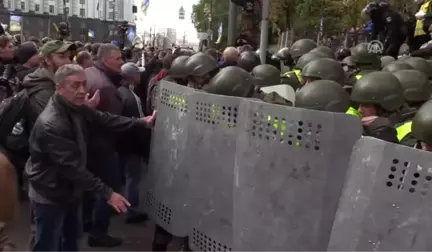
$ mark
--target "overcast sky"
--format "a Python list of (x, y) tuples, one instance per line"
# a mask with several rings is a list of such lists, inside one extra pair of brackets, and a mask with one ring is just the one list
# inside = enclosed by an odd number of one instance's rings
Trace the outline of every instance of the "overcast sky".
[[(148, 31), (150, 27), (163, 28), (173, 28), (177, 30), (178, 36), (182, 36), (185, 31), (188, 38), (196, 38), (196, 32), (193, 26), (190, 21), (190, 18), (192, 9), (192, 5), (200, 1), (198, 0), (150, 0), (149, 8), (147, 12), (147, 16), (143, 22), (138, 21), (137, 26), (138, 30), (144, 29)], [(186, 12), (185, 16), (186, 20), (182, 21), (178, 19), (178, 12), (181, 6), (183, 6)], [(135, 4), (140, 8), (142, 0), (135, 0)]]

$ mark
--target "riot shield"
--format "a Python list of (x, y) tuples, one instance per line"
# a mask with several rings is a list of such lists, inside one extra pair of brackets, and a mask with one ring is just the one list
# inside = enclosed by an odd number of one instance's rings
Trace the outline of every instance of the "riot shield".
[(195, 251), (229, 251), (232, 247), (233, 188), (234, 163), (238, 123), (238, 119), (241, 113), (239, 106), (241, 98), (216, 95), (196, 92), (191, 98), (190, 112), (193, 117), (193, 123), (189, 124), (188, 161), (191, 170), (190, 177), (191, 196), (192, 224), (192, 231), (189, 239), (191, 249)]
[(308, 110), (250, 101), (244, 101), (242, 111), (247, 117), (242, 117), (245, 121), (240, 121), (237, 146), (234, 197), (234, 250), (245, 251), (309, 251), (326, 250), (344, 181), (352, 148), (356, 140), (361, 137), (362, 127), (358, 119), (345, 114)]
[(432, 199), (431, 195), (432, 181), (432, 153), (382, 141), (373, 138), (365, 137), (358, 141), (354, 148), (343, 192), (332, 230), (328, 251), (432, 251), (431, 235), (432, 231)]
[(177, 236), (186, 236), (187, 232), (190, 228), (190, 223), (187, 212), (188, 205), (187, 200), (189, 193), (187, 188), (189, 175), (189, 166), (184, 166), (189, 120), (190, 102), (189, 97), (195, 90), (165, 81), (161, 81), (158, 85), (160, 90), (158, 99), (157, 109), (157, 120), (152, 135), (152, 142), (149, 165), (149, 171), (145, 179), (146, 192), (145, 199), (145, 207), (146, 211), (155, 222), (170, 233)]

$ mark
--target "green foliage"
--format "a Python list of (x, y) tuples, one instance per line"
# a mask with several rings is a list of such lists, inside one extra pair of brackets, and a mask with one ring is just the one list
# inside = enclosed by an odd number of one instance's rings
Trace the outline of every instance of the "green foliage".
[[(221, 22), (223, 26), (223, 35), (221, 43), (225, 43), (227, 34), (228, 22), (229, 0), (201, 0), (195, 5), (193, 5), (192, 10), (191, 20), (198, 32), (206, 32), (210, 28), (213, 32), (213, 41), (217, 41), (218, 32), (218, 28)], [(209, 12), (211, 8), (213, 15)], [(211, 16), (211, 22), (209, 21)]]

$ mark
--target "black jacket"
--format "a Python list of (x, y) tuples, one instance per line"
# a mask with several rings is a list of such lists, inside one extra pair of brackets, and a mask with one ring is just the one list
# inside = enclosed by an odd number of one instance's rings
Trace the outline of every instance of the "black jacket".
[(76, 107), (66, 101), (58, 94), (54, 94), (48, 104), (35, 123), (30, 139), (30, 158), (26, 165), (26, 172), (31, 186), (39, 195), (52, 202), (60, 204), (69, 202), (80, 198), (84, 190), (88, 191), (92, 191), (99, 196), (107, 199), (110, 197), (112, 190), (102, 183), (100, 179), (96, 177), (86, 169), (87, 157), (87, 149), (88, 125), (97, 125), (101, 128), (114, 133), (124, 133), (129, 132), (138, 126), (136, 120), (124, 117), (98, 111), (85, 107)]
[[(119, 142), (119, 152), (126, 154), (137, 154), (142, 156), (147, 159), (149, 157), (151, 134), (151, 129), (139, 129), (136, 133), (123, 137)], [(122, 98), (123, 104), (123, 110), (122, 115), (126, 117), (139, 118), (140, 114), (138, 104), (136, 99), (132, 91), (126, 86), (121, 86), (118, 90)]]

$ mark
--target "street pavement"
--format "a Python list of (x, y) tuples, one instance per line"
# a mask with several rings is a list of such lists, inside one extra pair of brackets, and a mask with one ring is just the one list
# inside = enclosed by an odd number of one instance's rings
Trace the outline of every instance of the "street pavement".
[[(123, 216), (114, 216), (110, 228), (110, 234), (114, 236), (123, 238), (124, 242), (122, 246), (110, 249), (102, 248), (90, 248), (86, 246), (87, 241), (85, 232), (83, 236), (81, 249), (85, 251), (100, 251), (104, 250), (113, 251), (151, 251), (151, 244), (153, 239), (154, 225), (151, 221), (143, 224), (125, 224)], [(16, 222), (11, 225), (8, 233), (17, 246), (17, 251), (24, 251), (28, 250), (28, 246), (30, 230), (30, 224), (29, 203), (24, 201), (21, 207), (19, 217)], [(179, 241), (174, 241), (173, 243), (169, 248), (170, 251), (178, 251), (179, 245)]]

